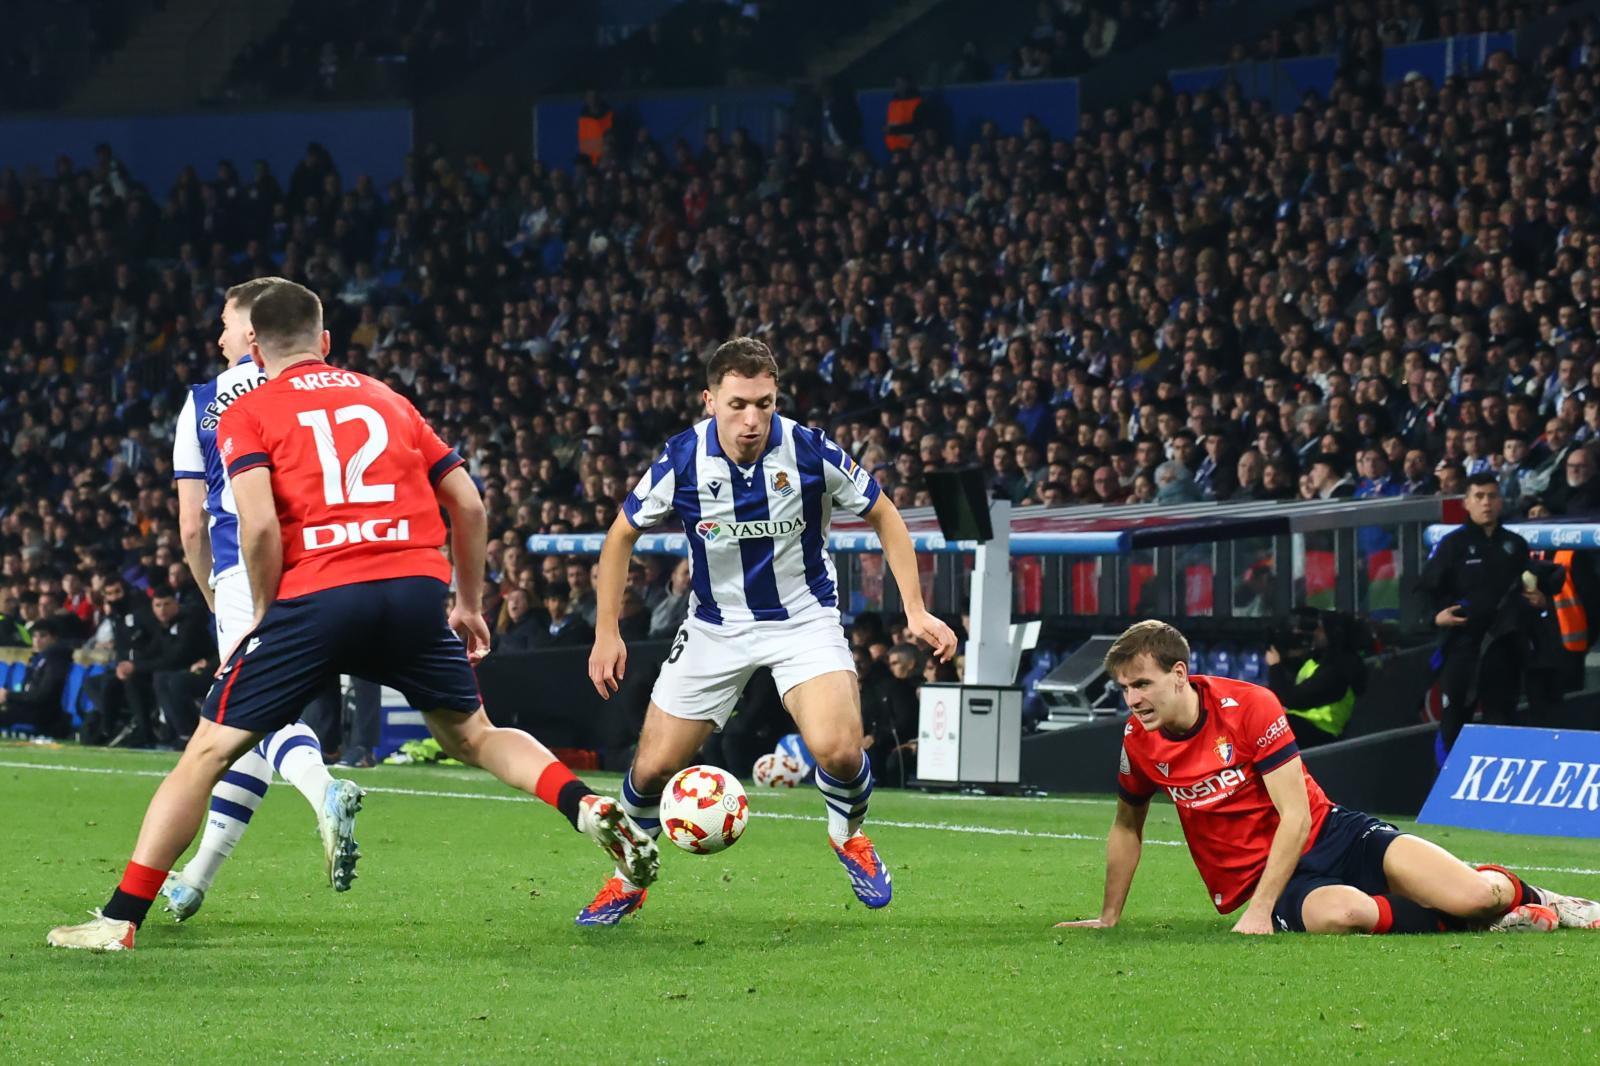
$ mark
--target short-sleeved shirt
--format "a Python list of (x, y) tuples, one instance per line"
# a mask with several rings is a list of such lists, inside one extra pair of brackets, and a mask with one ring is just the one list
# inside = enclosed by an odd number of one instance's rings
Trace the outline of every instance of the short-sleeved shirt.
[(312, 360), (295, 365), (235, 402), (221, 417), (219, 451), (230, 478), (259, 467), (269, 468), (283, 544), (283, 572), (277, 598), (289, 599), (332, 587), (400, 577), (431, 576), (448, 583), (452, 566), (441, 550), (447, 534), (434, 491), (440, 480), (464, 461), (436, 435), (408, 400), (372, 378)]
[(266, 379), (258, 366), (247, 357), (213, 379), (190, 389), (175, 429), (173, 451), (174, 480), (193, 479), (204, 481), (206, 488), (204, 508), (207, 515), (213, 565), (209, 580), (214, 587), (220, 579), (241, 569), (243, 565), (239, 550), (236, 512), (230, 485), (217, 446), (216, 437), (221, 414), (237, 400), (257, 388)]
[(834, 506), (865, 516), (882, 493), (873, 477), (821, 431), (774, 414), (765, 451), (749, 466), (739, 466), (720, 446), (714, 421), (708, 418), (671, 438), (653, 465), (624, 500), (623, 513), (637, 529), (649, 529), (675, 513), (682, 521), (691, 551), (691, 614), (706, 623), (788, 620), (837, 607), (836, 572), (825, 546)]
[[(1131, 718), (1125, 728), (1118, 778), (1120, 796), (1130, 803), (1143, 804), (1163, 788), (1175, 803), (1189, 851), (1218, 911), (1226, 914), (1249, 900), (1264, 870), (1280, 819), (1262, 776), (1299, 755), (1298, 747), (1281, 704), (1271, 690), (1245, 682), (1194, 674), (1189, 678), (1200, 699), (1200, 716), (1193, 728), (1179, 736), (1160, 729), (1148, 731)], [(1303, 765), (1312, 824), (1305, 849), (1314, 845), (1331, 803)]]

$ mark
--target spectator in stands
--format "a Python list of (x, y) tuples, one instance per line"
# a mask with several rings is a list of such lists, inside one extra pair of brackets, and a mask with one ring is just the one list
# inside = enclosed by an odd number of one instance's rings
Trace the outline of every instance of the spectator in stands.
[(534, 647), (538, 649), (557, 647), (587, 647), (593, 641), (593, 627), (572, 609), (572, 589), (564, 582), (553, 582), (546, 585), (544, 592), (544, 605), (550, 620), (544, 633), (540, 633)]
[(865, 743), (875, 776), (879, 780), (901, 785), (915, 777), (919, 706), (918, 699), (923, 665), (921, 652), (914, 644), (891, 645), (884, 662), (869, 661), (861, 688)]
[(686, 558), (678, 561), (672, 572), (665, 596), (659, 600), (652, 612), (648, 637), (652, 639), (668, 639), (687, 618), (691, 588), (690, 564)]
[(0, 727), (11, 728), (21, 725), (31, 726), (38, 735), (61, 738), (71, 735), (70, 719), (62, 706), (63, 695), (71, 666), (72, 649), (60, 633), (58, 622), (42, 621), (34, 625), (31, 635), (33, 653), (28, 661), (22, 685), (14, 691), (0, 685)]
[(131, 658), (133, 666), (132, 676), (124, 679), (126, 685), (152, 695), (160, 719), (148, 722), (149, 735), (139, 739), (160, 739), (167, 743), (191, 735), (198, 718), (200, 700), (210, 688), (210, 681), (219, 663), (211, 617), (202, 611), (183, 612), (173, 588), (162, 585), (153, 590), (150, 602), (152, 622), (147, 639), (133, 648)]
[[(144, 654), (155, 639), (158, 624), (149, 601), (140, 593), (130, 591), (127, 579), (117, 572), (103, 578), (104, 618), (94, 640), (95, 645), (112, 653), (113, 669), (90, 680), (92, 712), (85, 718), (84, 731), (88, 743), (137, 746), (154, 742), (157, 707), (149, 673), (140, 673), (133, 659)], [(171, 600), (171, 609), (176, 612), (176, 601)]]
[[(1154, 480), (1156, 486), (1155, 503), (1170, 505), (1197, 502), (1203, 497), (1188, 467), (1181, 460), (1173, 459), (1162, 463), (1157, 468)], [(1136, 480), (1136, 496), (1138, 492)]]
[(531, 599), (527, 591), (519, 587), (510, 590), (504, 597), (494, 635), (493, 650), (498, 652), (517, 653), (533, 650), (541, 640), (540, 628), (548, 629), (548, 624), (532, 611)]

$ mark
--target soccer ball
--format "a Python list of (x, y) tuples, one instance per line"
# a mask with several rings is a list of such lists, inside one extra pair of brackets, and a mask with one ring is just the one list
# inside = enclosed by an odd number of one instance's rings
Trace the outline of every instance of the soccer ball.
[(753, 782), (760, 787), (778, 788), (783, 787), (791, 788), (799, 786), (803, 782), (807, 769), (793, 756), (777, 752), (762, 755), (756, 762), (753, 769)]
[(660, 806), (661, 827), (669, 840), (681, 849), (694, 854), (710, 854), (722, 851), (737, 841), (742, 834), (748, 821), (748, 801), (743, 787), (734, 775), (717, 767), (698, 765), (682, 770), (670, 780), (664, 790)]

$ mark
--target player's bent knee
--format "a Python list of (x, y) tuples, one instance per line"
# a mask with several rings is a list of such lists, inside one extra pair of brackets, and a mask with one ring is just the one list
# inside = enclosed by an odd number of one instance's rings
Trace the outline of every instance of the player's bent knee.
[(1310, 893), (1302, 905), (1301, 918), (1307, 932), (1333, 935), (1370, 932), (1376, 925), (1379, 915), (1376, 901), (1368, 895), (1348, 886), (1329, 886)]

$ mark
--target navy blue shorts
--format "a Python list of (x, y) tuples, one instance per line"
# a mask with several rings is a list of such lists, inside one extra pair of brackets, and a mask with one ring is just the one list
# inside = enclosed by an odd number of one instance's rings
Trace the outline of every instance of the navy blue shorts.
[(445, 584), (434, 578), (410, 577), (346, 585), (272, 603), (260, 624), (241, 640), (205, 699), (202, 715), (221, 724), (256, 732), (271, 732), (293, 723), (319, 688), (342, 673), (354, 675), (398, 690), (414, 709), (473, 712), (482, 704), (475, 677), (462, 642), (447, 625)]
[(1370, 895), (1385, 894), (1389, 888), (1383, 865), (1385, 854), (1400, 832), (1396, 827), (1362, 812), (1334, 806), (1325, 818), (1316, 842), (1302, 857), (1274, 908), (1273, 919), (1280, 930), (1306, 932), (1302, 914), (1305, 898), (1315, 889), (1329, 885), (1348, 885)]

